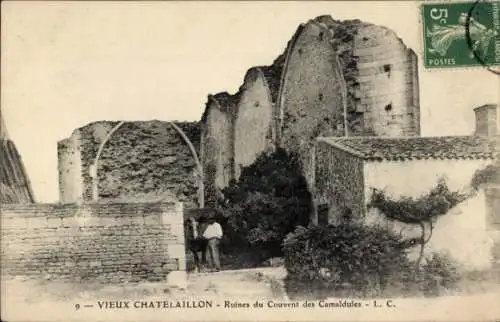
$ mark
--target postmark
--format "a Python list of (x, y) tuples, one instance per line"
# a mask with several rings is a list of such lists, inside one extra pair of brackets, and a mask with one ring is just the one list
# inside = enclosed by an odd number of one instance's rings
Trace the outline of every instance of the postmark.
[(500, 1), (469, 1), (471, 2), (425, 3), (421, 5), (423, 41), (424, 49), (424, 67), (430, 69), (484, 66), (494, 72), (493, 66), (500, 66), (500, 16), (499, 11)]

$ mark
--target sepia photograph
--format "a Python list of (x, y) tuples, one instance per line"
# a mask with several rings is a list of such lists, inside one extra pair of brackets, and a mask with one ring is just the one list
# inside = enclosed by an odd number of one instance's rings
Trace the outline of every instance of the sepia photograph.
[(459, 0), (455, 1), (3, 1), (1, 13), (1, 134), (0, 163), (1, 319), (7, 321), (500, 321), (500, 0)]

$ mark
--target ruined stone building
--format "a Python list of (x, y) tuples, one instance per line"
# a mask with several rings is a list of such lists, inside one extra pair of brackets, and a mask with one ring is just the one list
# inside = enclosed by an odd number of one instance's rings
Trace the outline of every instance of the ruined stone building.
[(21, 157), (14, 143), (9, 136), (4, 120), (0, 113), (0, 139), (1, 143), (0, 152), (0, 202), (4, 204), (18, 203), (34, 203), (35, 199), (31, 184)]
[(211, 181), (212, 185), (206, 187), (208, 193), (213, 194), (217, 193), (216, 186), (219, 190), (228, 185), (229, 181), (233, 176), (234, 171), (233, 167), (234, 163), (233, 135), (234, 117), (232, 114), (235, 110), (236, 98), (224, 92), (213, 96), (209, 96), (205, 111), (201, 119), (201, 123), (214, 124), (218, 124), (218, 127), (201, 127), (201, 134), (200, 157), (202, 161), (204, 175), (206, 183)]
[[(198, 181), (199, 176), (195, 160), (190, 149), (184, 140), (169, 122), (155, 121), (125, 122), (104, 144), (97, 168), (99, 202), (151, 202), (163, 200), (184, 202), (187, 208), (198, 207)], [(70, 137), (58, 142), (60, 203), (88, 202), (92, 200), (92, 180), (89, 169), (94, 162), (98, 149), (109, 133), (118, 122), (101, 121), (89, 124), (74, 131)], [(200, 137), (198, 122), (175, 122), (194, 145), (198, 154)]]
[[(316, 136), (418, 136), (420, 132), (419, 97), (416, 55), (389, 29), (356, 20), (350, 21), (336, 21), (328, 16), (321, 16), (299, 26), (283, 53), (269, 66), (252, 67), (247, 72), (237, 93), (231, 94), (224, 92), (209, 96), (200, 123), (183, 124), (191, 140), (196, 143), (202, 165), (206, 199), (214, 201), (231, 180), (239, 178), (242, 168), (253, 163), (259, 154), (272, 151), (279, 147), (298, 154), (307, 179), (311, 185), (312, 173), (307, 172), (313, 159), (310, 151)], [(129, 122), (117, 131), (105, 145), (98, 168), (99, 197), (101, 201), (131, 200), (156, 201), (167, 193), (193, 206), (197, 204), (197, 177), (196, 165), (189, 149), (178, 134), (165, 122)], [(62, 202), (90, 201), (92, 194), (92, 180), (89, 169), (102, 140), (116, 123), (110, 122), (97, 122), (75, 130), (72, 136), (58, 143), (60, 196)]]
[[(205, 170), (205, 183), (208, 194), (221, 189), (232, 179), (238, 179), (242, 167), (250, 165), (260, 153), (272, 150), (279, 146), (299, 154), (304, 169), (308, 169), (312, 161), (311, 148), (316, 136), (378, 136), (391, 137), (420, 135), (419, 97), (417, 56), (389, 29), (356, 20), (348, 21), (335, 21), (329, 16), (321, 16), (300, 25), (288, 44), (284, 53), (277, 58), (272, 65), (250, 68), (244, 78), (243, 84), (236, 94), (221, 93), (209, 97), (201, 124), (202, 130), (202, 160)], [(311, 173), (304, 173), (311, 184)]]

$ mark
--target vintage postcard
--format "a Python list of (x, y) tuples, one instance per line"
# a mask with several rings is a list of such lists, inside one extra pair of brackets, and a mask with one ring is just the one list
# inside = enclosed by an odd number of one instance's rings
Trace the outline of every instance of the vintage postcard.
[(464, 1), (269, 1), (174, 1), (3, 1), (1, 13), (1, 148), (0, 153), (1, 319), (7, 321), (466, 321), (500, 321), (500, 110), (500, 1)]

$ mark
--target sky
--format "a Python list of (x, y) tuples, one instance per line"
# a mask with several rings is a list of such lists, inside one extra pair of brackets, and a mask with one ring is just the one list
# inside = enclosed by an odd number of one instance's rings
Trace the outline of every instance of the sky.
[(468, 135), (474, 131), (474, 106), (500, 102), (500, 85), (498, 76), (480, 67), (429, 71), (423, 68), (422, 26), (419, 17), (418, 3), (409, 1), (399, 2), (202, 2), (45, 2), (3, 1), (1, 15), (1, 69), (1, 108), (8, 132), (20, 152), (39, 202), (58, 202), (57, 142), (71, 135), (74, 129), (99, 120), (200, 120), (208, 94), (224, 91), (236, 93), (249, 67), (270, 64), (281, 53), (299, 25), (317, 16), (327, 14), (336, 19), (359, 19), (391, 28), (419, 57), (421, 127), (423, 136), (446, 135)]

